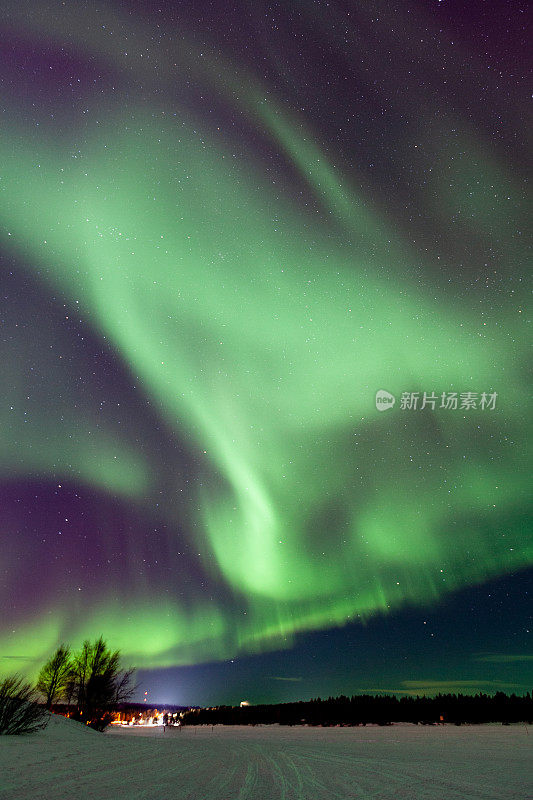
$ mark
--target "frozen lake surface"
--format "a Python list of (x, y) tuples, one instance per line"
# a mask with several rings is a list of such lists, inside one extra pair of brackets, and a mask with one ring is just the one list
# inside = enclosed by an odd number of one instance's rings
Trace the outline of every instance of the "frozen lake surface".
[(395, 725), (390, 727), (330, 728), (290, 728), (274, 726), (166, 729), (158, 728), (116, 729), (100, 734), (67, 719), (53, 717), (47, 729), (31, 737), (0, 737), (0, 798), (43, 800), (64, 799), (101, 800), (153, 798), (199, 800), (467, 800), (531, 800), (533, 796), (533, 728), (524, 725), (440, 726)]

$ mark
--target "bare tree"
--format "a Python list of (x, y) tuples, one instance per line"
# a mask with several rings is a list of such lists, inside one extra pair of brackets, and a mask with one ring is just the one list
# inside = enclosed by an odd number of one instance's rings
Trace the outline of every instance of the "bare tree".
[(5, 678), (0, 684), (0, 734), (9, 735), (27, 734), (32, 733), (46, 726), (49, 718), (46, 709), (37, 702), (36, 690), (34, 689), (20, 677), (16, 675), (12, 675)]
[(133, 684), (133, 680), (135, 671), (133, 668), (128, 670), (123, 670), (118, 673), (115, 679), (114, 706), (129, 700), (133, 694), (137, 686)]
[(74, 693), (76, 699), (78, 716), (96, 729), (103, 730), (112, 718), (112, 712), (119, 703), (129, 699), (135, 688), (132, 684), (133, 670), (120, 670), (120, 651), (111, 651), (102, 637), (91, 643), (88, 639), (84, 642), (80, 651), (73, 656)]
[(69, 646), (62, 644), (46, 664), (42, 668), (39, 675), (36, 687), (42, 694), (45, 698), (45, 705), (48, 710), (52, 704), (65, 695), (72, 671), (71, 654)]

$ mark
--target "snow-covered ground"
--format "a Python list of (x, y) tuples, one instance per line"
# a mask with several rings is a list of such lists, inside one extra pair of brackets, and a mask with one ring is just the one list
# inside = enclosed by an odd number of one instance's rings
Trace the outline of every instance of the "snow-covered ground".
[(68, 799), (76, 800), (153, 799), (224, 800), (393, 800), (527, 800), (533, 798), (533, 728), (522, 725), (452, 726), (427, 727), (407, 725), (355, 728), (213, 727), (175, 729), (149, 728), (114, 728), (103, 735), (88, 729), (78, 723), (54, 716), (46, 730), (29, 737), (0, 737), (0, 798), (43, 800)]

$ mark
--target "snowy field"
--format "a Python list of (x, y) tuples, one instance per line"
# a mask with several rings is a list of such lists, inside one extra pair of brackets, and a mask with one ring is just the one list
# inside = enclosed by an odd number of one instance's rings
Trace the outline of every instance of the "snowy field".
[(69, 720), (54, 716), (46, 730), (29, 737), (0, 737), (0, 798), (43, 800), (70, 798), (77, 800), (157, 799), (220, 800), (390, 800), (504, 800), (531, 800), (533, 796), (533, 728), (522, 725), (454, 726), (430, 727), (406, 725), (356, 728), (212, 727), (173, 729), (152, 728), (116, 729), (100, 734)]

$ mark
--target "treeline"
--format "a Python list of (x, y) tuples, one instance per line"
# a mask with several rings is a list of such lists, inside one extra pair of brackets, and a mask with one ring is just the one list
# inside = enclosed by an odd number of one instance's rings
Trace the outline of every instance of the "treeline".
[(44, 698), (46, 708), (50, 709), (63, 700), (69, 709), (69, 716), (79, 720), (98, 730), (102, 730), (113, 720), (113, 713), (119, 704), (129, 699), (135, 688), (132, 684), (133, 670), (122, 670), (120, 666), (120, 653), (109, 649), (104, 639), (101, 637), (93, 642), (86, 640), (79, 651), (71, 652), (69, 645), (61, 645), (40, 672), (36, 687)]
[(120, 653), (109, 649), (105, 640), (101, 637), (93, 642), (86, 640), (79, 651), (72, 652), (68, 645), (61, 645), (40, 671), (36, 685), (32, 686), (17, 675), (11, 675), (0, 681), (0, 734), (18, 734), (31, 733), (46, 725), (49, 717), (48, 711), (55, 709), (85, 723), (100, 732), (111, 722), (118, 706), (130, 698), (135, 688), (132, 684), (133, 670), (122, 670), (120, 664)]
[(358, 695), (280, 704), (237, 707), (223, 706), (214, 708), (189, 710), (184, 716), (183, 723), (188, 725), (209, 724), (244, 725), (266, 724), (328, 726), (345, 725), (350, 726), (371, 724), (386, 725), (398, 722), (407, 722), (419, 724), (453, 723), (458, 725), (467, 723), (472, 724), (495, 722), (507, 723), (526, 722), (533, 724), (533, 696), (528, 693), (523, 696), (498, 692), (494, 695), (480, 693), (475, 695), (449, 694), (440, 694), (434, 697), (419, 696), (398, 698), (390, 695)]

